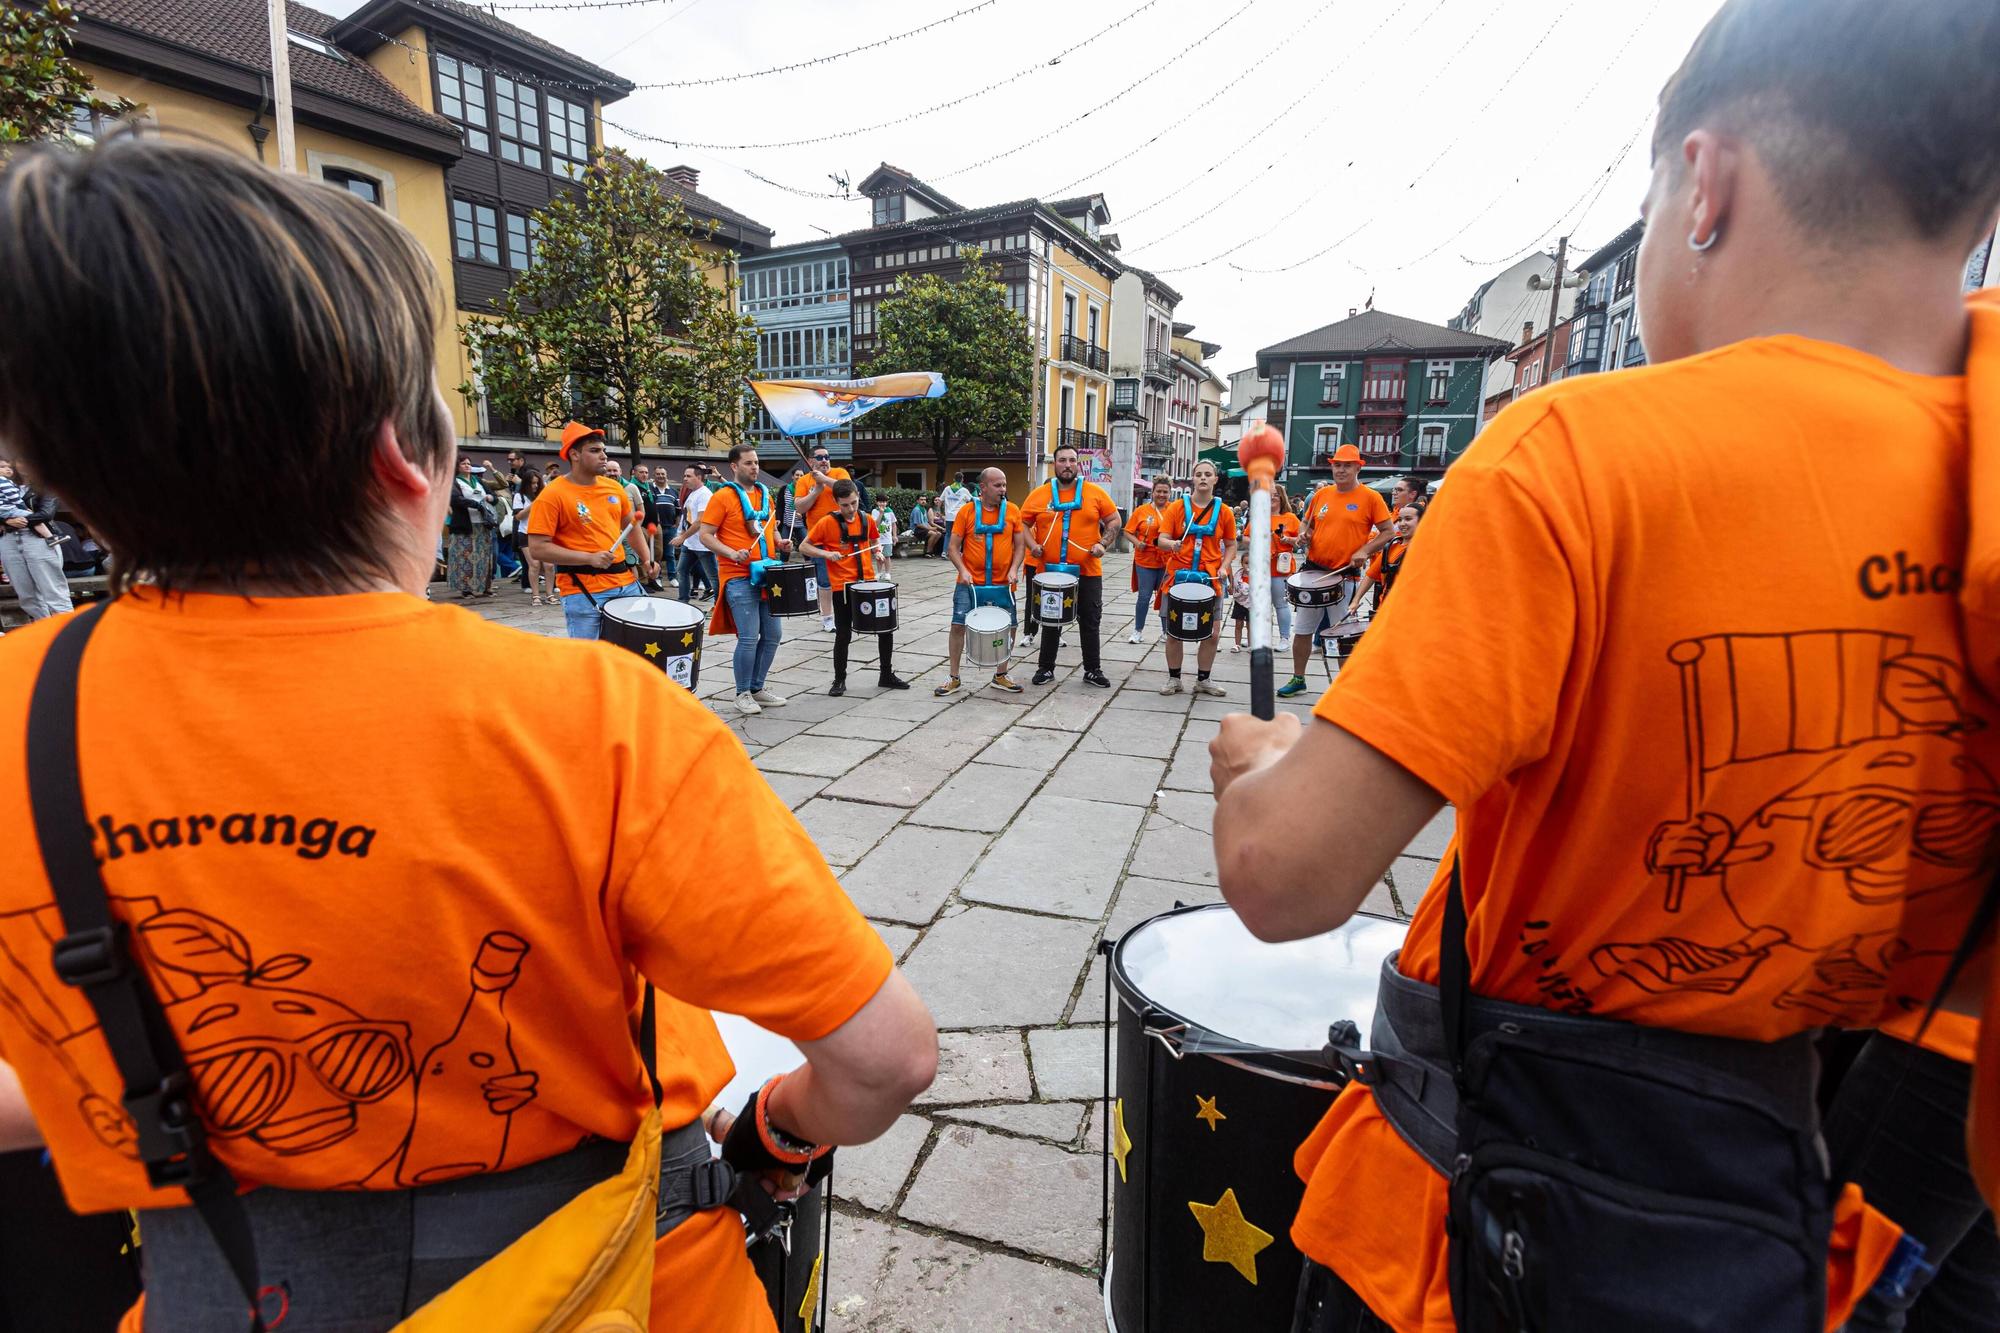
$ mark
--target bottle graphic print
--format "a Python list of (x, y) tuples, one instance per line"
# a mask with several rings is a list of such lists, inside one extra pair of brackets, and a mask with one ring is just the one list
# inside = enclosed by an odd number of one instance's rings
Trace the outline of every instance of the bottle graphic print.
[(519, 978), (521, 962), (530, 947), (524, 939), (507, 931), (486, 934), (470, 971), (470, 995), (453, 1031), (426, 1054), (419, 1066), (413, 1123), (397, 1176), (399, 1184), (410, 1186), (501, 1168), (513, 1112), (532, 1098), (535, 1075), (521, 1070), (511, 1045), (511, 1031), (504, 1007), (506, 994)]

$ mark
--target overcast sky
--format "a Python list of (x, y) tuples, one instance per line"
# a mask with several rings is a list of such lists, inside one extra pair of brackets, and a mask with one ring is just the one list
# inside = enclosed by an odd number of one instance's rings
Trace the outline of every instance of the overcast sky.
[[(805, 197), (752, 178), (753, 171), (800, 192), (831, 193), (888, 160), (968, 206), (1102, 192), (1127, 261), (1159, 273), (1185, 296), (1178, 315), (1223, 349), (1215, 363), (1225, 373), (1251, 364), (1256, 349), (1339, 319), (1374, 292), (1376, 308), (1443, 323), (1490, 274), (1568, 231), (1584, 255), (1638, 217), (1655, 95), (1720, 0), (993, 0), (962, 17), (889, 45), (805, 69), (713, 86), (643, 90), (606, 109), (608, 122), (645, 135), (727, 147), (674, 147), (607, 125), (606, 137), (664, 167), (682, 161), (700, 168), (702, 191), (774, 228), (780, 245), (867, 225), (867, 201)], [(897, 34), (978, 4), (980, 0), (653, 0), (616, 9), (535, 11), (499, 6), (500, 15), (638, 83), (705, 78), (809, 60)], [(1005, 86), (934, 113), (926, 110), (1018, 74)], [(829, 136), (832, 141), (784, 148), (738, 147)]]

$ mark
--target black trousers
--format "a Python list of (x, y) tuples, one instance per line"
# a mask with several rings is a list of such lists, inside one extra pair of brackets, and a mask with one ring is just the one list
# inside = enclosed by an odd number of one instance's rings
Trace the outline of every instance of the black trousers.
[(1374, 1314), (1354, 1291), (1330, 1269), (1307, 1258), (1302, 1271), (1291, 1328), (1293, 1333), (1391, 1333), (1391, 1326)]
[[(1086, 671), (1095, 672), (1100, 670), (1100, 644), (1099, 635), (1102, 607), (1102, 576), (1079, 576), (1077, 618), (1080, 628), (1083, 663)], [(1045, 671), (1054, 669), (1060, 637), (1060, 626), (1044, 626), (1041, 630), (1039, 669)], [(1028, 600), (1031, 608), (1039, 604), (1031, 588)]]
[(1926, 1246), (1926, 1261), (1936, 1269), (1926, 1284), (1917, 1278), (1899, 1295), (1878, 1286), (1863, 1297), (1845, 1328), (1853, 1333), (1908, 1329), (1936, 1333), (1989, 1333), (2000, 1328), (2000, 1234), (1969, 1172), (1965, 1147), (1965, 1121), (1971, 1081), (1970, 1066), (1878, 1032), (1871, 1036), (1845, 1075), (1823, 1127), (1835, 1179), (1859, 1183), (1870, 1202)]
[[(835, 638), (833, 654), (835, 680), (842, 681), (846, 679), (849, 649), (853, 636), (853, 616), (848, 591), (844, 588), (832, 595), (835, 629)], [(879, 641), (879, 673), (885, 677), (892, 672), (892, 633), (882, 633), (877, 636)]]

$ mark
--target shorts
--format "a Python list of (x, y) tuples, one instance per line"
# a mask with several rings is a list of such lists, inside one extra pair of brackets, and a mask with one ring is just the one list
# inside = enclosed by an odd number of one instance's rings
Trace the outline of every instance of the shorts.
[(1297, 638), (1310, 638), (1316, 635), (1323, 627), (1329, 629), (1343, 620), (1345, 611), (1354, 594), (1355, 579), (1342, 580), (1340, 598), (1333, 604), (1322, 607), (1293, 607), (1293, 636)]
[(816, 587), (825, 588), (829, 586), (828, 579), (828, 568), (826, 559), (822, 557), (813, 557), (811, 562), (815, 571)]
[[(966, 616), (975, 606), (975, 590), (973, 584), (957, 583), (954, 590), (951, 624), (955, 626), (964, 626)], [(1004, 606), (1009, 614), (1010, 626), (1017, 622), (1017, 618), (1011, 588), (1001, 585), (992, 585), (985, 590), (988, 595), (978, 601), (978, 605)]]
[(1238, 623), (1247, 623), (1249, 619), (1249, 609), (1245, 604), (1237, 603), (1232, 606), (1231, 621)]
[(581, 592), (565, 594), (561, 598), (567, 635), (571, 639), (598, 639), (600, 623), (599, 605), (608, 600), (645, 595), (643, 590), (634, 582), (587, 595)]

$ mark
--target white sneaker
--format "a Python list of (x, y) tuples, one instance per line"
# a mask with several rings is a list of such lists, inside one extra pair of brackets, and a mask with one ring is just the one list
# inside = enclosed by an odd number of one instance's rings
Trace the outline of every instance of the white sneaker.
[(735, 705), (738, 711), (745, 715), (757, 715), (763, 711), (761, 706), (750, 692), (744, 692), (736, 696)]
[(756, 691), (751, 697), (754, 702), (765, 707), (784, 707), (789, 700), (766, 689)]
[(1135, 630), (1130, 634), (1128, 642), (1135, 645), (1142, 643), (1144, 641), (1141, 634)]
[(1227, 697), (1226, 691), (1214, 682), (1205, 680), (1198, 680), (1193, 688), (1195, 694), (1210, 697)]
[(829, 615), (822, 618), (822, 632), (831, 633), (835, 631), (835, 622), (833, 617)]

